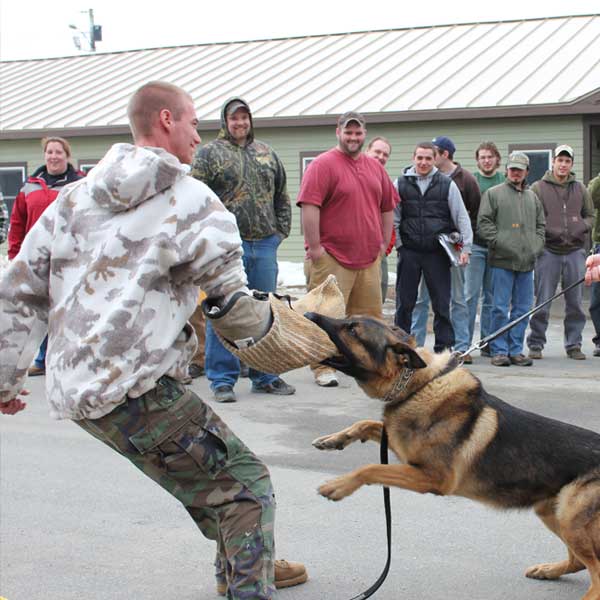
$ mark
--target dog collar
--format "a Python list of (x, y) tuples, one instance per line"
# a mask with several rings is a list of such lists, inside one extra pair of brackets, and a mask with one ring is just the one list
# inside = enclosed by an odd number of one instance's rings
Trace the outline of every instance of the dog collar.
[[(404, 369), (402, 373), (393, 386), (383, 399), (384, 403), (388, 404), (398, 400), (398, 395), (405, 391), (415, 371), (412, 369)], [(412, 392), (404, 401), (408, 400), (412, 395), (436, 379), (445, 375), (462, 365), (462, 360), (460, 360), (460, 354), (454, 352), (444, 369), (418, 389)]]
[(414, 373), (414, 370), (410, 369), (404, 369), (400, 377), (396, 381), (393, 386), (383, 399), (384, 402), (387, 403), (397, 399), (396, 396), (404, 392)]

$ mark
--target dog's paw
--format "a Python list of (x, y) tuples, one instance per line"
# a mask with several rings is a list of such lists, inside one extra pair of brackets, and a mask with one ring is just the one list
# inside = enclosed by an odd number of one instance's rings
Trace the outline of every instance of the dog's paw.
[(334, 501), (338, 501), (350, 495), (359, 488), (361, 484), (352, 475), (344, 475), (321, 485), (318, 489), (318, 493), (324, 497)]
[(529, 578), (544, 580), (553, 580), (558, 578), (565, 573), (565, 569), (563, 567), (563, 563), (546, 563), (532, 566), (527, 569), (524, 575)]
[(347, 436), (337, 433), (325, 436), (319, 437), (312, 441), (312, 445), (316, 448), (320, 450), (342, 450), (348, 445), (349, 441)]

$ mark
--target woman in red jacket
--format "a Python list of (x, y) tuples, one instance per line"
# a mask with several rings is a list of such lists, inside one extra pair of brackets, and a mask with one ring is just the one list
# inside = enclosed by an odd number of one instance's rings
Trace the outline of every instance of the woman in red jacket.
[[(17, 196), (12, 209), (8, 237), (8, 253), (9, 259), (13, 259), (18, 253), (25, 236), (45, 210), (56, 198), (64, 185), (79, 180), (85, 174), (75, 169), (69, 161), (71, 157), (71, 149), (69, 144), (65, 139), (58, 137), (49, 137), (42, 140), (42, 146), (44, 150), (44, 165), (40, 166), (27, 180)], [(29, 371), (29, 376), (43, 375), (45, 371), (45, 360), (47, 341), (47, 337), (42, 344), (38, 355)]]

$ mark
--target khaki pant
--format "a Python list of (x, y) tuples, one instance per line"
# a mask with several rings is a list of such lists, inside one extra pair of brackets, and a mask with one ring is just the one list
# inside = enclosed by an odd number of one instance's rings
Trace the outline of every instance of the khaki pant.
[(198, 339), (198, 345), (196, 353), (190, 362), (204, 368), (205, 356), (205, 340), (206, 336), (205, 329), (206, 327), (205, 318), (200, 305), (198, 305), (190, 318), (190, 322), (195, 332)]
[[(307, 282), (308, 291), (312, 290), (323, 282), (329, 274), (335, 275), (340, 289), (344, 297), (346, 308), (346, 316), (357, 315), (367, 315), (382, 319), (381, 274), (381, 257), (377, 258), (371, 265), (362, 269), (350, 269), (343, 266), (330, 255), (326, 253), (316, 261), (306, 260), (304, 264), (304, 270)], [(330, 368), (319, 365), (312, 365), (311, 368), (315, 376), (326, 371), (334, 371)]]

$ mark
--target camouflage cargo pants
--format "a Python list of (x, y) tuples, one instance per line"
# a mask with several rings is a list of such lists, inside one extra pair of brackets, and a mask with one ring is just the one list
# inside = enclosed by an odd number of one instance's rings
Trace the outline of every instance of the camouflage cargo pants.
[(228, 582), (228, 599), (233, 600), (266, 600), (274, 597), (274, 523), (275, 501), (269, 473), (266, 467), (198, 396), (170, 378), (162, 377), (154, 389), (138, 398), (130, 399), (100, 419), (75, 421), (82, 428), (127, 458), (144, 473), (181, 501), (206, 538), (217, 541), (217, 581)]

